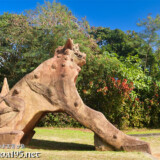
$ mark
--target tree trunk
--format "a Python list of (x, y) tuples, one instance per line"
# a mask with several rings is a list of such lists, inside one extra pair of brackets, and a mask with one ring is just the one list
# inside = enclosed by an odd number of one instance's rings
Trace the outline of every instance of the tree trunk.
[(53, 112), (60, 111), (68, 113), (86, 127), (92, 130), (95, 134), (95, 145), (98, 144), (98, 150), (103, 144), (107, 149), (130, 151), (140, 151), (144, 152), (151, 153), (150, 148), (148, 143), (139, 140), (133, 137), (126, 135), (115, 127), (107, 120), (103, 114), (90, 108), (84, 104), (82, 100), (77, 91), (75, 83), (78, 75), (81, 69), (80, 67), (85, 64), (86, 60), (86, 55), (80, 52), (78, 44), (74, 45), (71, 39), (69, 39), (64, 47), (59, 47), (56, 49), (54, 57), (44, 62), (39, 66), (32, 72), (27, 75), (21, 80), (9, 91), (6, 82), (1, 94), (0, 101), (0, 144), (5, 144), (10, 142), (7, 140), (12, 140), (11, 143), (17, 144), (21, 142), (25, 143), (29, 143), (34, 133), (33, 129), (44, 114), (48, 112)]

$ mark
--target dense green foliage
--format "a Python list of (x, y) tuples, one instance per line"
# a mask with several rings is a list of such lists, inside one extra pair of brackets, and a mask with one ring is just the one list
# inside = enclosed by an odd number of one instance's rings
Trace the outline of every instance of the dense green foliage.
[[(160, 16), (158, 15), (154, 18), (150, 16), (152, 15), (148, 15), (146, 19), (140, 20), (139, 23), (137, 23), (138, 26), (143, 27), (143, 31), (139, 34), (141, 38), (143, 38), (146, 43), (146, 52), (144, 54), (144, 73), (147, 68), (151, 75), (153, 75), (156, 69), (159, 69), (159, 66), (156, 65), (159, 63), (156, 63), (155, 56), (153, 56), (153, 53), (157, 52), (159, 50), (160, 44), (159, 45), (160, 41), (159, 31), (160, 29)], [(150, 56), (152, 56), (152, 59), (150, 59)]]
[[(138, 25), (144, 27), (144, 31), (138, 33), (131, 31), (124, 32), (119, 29), (111, 30), (110, 28), (96, 27), (90, 27), (85, 18), (80, 21), (69, 11), (67, 7), (55, 2), (45, 2), (45, 4), (37, 7), (35, 10), (30, 10), (21, 15), (5, 13), (0, 16), (0, 83), (1, 85), (4, 77), (8, 78), (10, 87), (11, 87), (26, 74), (35, 69), (40, 63), (54, 55), (55, 48), (60, 45), (64, 45), (65, 42), (69, 37), (75, 40), (73, 41), (80, 44), (80, 49), (87, 54), (87, 63), (82, 69), (77, 81), (77, 85), (78, 91), (86, 104), (91, 107), (102, 112), (112, 123), (120, 128), (133, 127), (160, 127), (160, 97), (160, 71), (159, 73), (160, 57), (159, 47), (160, 41), (159, 35), (160, 25), (160, 18), (158, 14), (155, 18), (149, 16), (145, 19), (140, 21)], [(65, 114), (49, 114), (43, 118), (39, 125), (42, 126), (72, 126), (76, 127), (81, 125), (73, 119)]]
[(54, 50), (59, 46), (63, 46), (68, 37), (75, 39), (75, 42), (81, 43), (81, 50), (88, 53), (92, 50), (96, 50), (96, 45), (93, 40), (88, 38), (85, 30), (88, 26), (84, 18), (83, 21), (78, 21), (67, 8), (59, 3), (53, 2), (52, 4), (49, 2), (47, 2), (43, 5), (38, 7), (34, 10), (27, 11), (25, 15), (21, 15), (5, 13), (0, 16), (0, 61), (1, 59), (0, 66), (1, 71), (0, 74), (0, 82), (2, 82), (4, 77), (7, 77), (11, 86), (27, 73), (31, 71), (42, 62), (47, 59), (54, 55)]

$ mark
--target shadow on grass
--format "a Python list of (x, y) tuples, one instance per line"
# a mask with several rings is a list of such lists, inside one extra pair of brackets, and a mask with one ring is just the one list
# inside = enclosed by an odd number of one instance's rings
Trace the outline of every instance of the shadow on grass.
[(54, 150), (70, 150), (85, 151), (83, 150), (87, 151), (91, 151), (95, 150), (95, 149), (93, 145), (82, 144), (74, 143), (64, 142), (50, 141), (46, 140), (32, 139), (30, 143), (27, 147), (30, 148), (35, 149), (39, 149)]

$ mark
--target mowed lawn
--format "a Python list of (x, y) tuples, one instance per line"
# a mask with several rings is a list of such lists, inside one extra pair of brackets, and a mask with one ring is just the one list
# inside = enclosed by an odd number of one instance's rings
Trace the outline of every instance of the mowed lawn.
[[(24, 151), (24, 153), (29, 152), (40, 152), (40, 158), (18, 158), (21, 159), (25, 159), (30, 160), (34, 159), (45, 160), (150, 160), (154, 158), (148, 154), (136, 152), (127, 152), (99, 151), (95, 151), (94, 149), (94, 145), (93, 132), (90, 131), (86, 129), (75, 129), (69, 128), (71, 129), (61, 128), (36, 128), (35, 130), (36, 132), (30, 144), (24, 149), (19, 149), (20, 151)], [(139, 138), (150, 143), (151, 145), (152, 152), (156, 155), (160, 152), (160, 136), (155, 136), (157, 137), (143, 137)], [(1, 159), (12, 159), (10, 158), (0, 158)], [(6, 151), (4, 152), (9, 152), (11, 150), (4, 150)], [(160, 132), (159, 130), (155, 130), (157, 131), (152, 131), (155, 132)], [(0, 152), (5, 151), (1, 149), (0, 149)], [(133, 135), (136, 132), (132, 131)], [(146, 131), (144, 132), (142, 133), (146, 133)]]

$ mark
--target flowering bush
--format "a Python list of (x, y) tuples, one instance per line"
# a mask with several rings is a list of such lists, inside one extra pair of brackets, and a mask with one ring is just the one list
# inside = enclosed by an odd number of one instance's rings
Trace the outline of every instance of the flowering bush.
[(114, 57), (110, 57), (103, 55), (97, 56), (97, 58), (94, 62), (92, 58), (88, 59), (87, 64), (90, 66), (84, 66), (78, 82), (77, 88), (80, 93), (82, 98), (86, 104), (94, 109), (102, 112), (110, 122), (120, 128), (133, 127), (152, 127), (150, 126), (158, 127), (160, 122), (160, 109), (159, 100), (160, 90), (158, 86), (152, 83), (152, 81), (149, 77), (147, 78), (143, 73), (143, 72), (132, 65), (130, 69), (123, 65)]
[[(107, 76), (105, 83), (103, 80), (100, 88), (97, 89), (97, 93), (102, 95), (104, 96), (104, 100), (106, 103), (105, 109), (104, 112), (105, 116), (113, 123), (121, 128), (127, 127), (129, 124), (129, 120), (126, 120), (130, 117), (129, 116), (127, 112), (126, 103), (128, 99), (130, 96), (131, 91), (134, 89), (133, 82), (128, 82), (127, 84), (127, 79), (122, 79), (124, 80), (117, 79), (117, 80), (113, 77)], [(107, 84), (109, 85), (106, 85)]]

